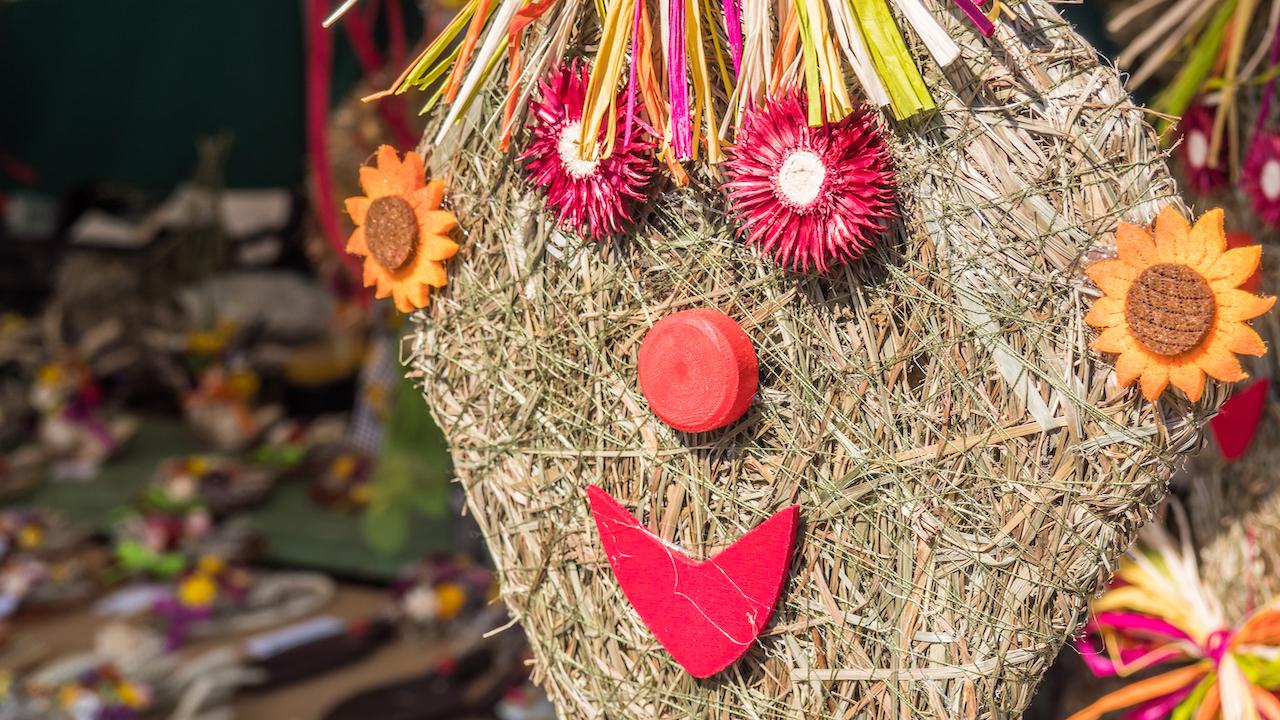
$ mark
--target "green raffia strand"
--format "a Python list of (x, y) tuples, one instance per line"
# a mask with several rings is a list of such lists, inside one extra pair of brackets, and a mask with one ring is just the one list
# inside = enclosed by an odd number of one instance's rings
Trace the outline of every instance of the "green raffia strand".
[[(504, 36), (482, 74), (480, 80), (470, 96), (465, 98), (459, 98), (455, 101), (462, 103), (462, 112), (465, 112), (472, 102), (483, 90), (489, 77), (499, 63), (505, 56), (509, 38)], [(431, 111), (439, 101), (445, 89), (442, 83), (436, 90), (419, 114), (424, 115)]]
[(811, 29), (812, 20), (809, 16), (805, 0), (798, 0), (794, 3), (800, 28), (800, 34), (805, 66), (805, 75), (808, 111), (808, 121), (811, 126), (817, 126), (822, 124), (822, 106), (820, 90), (820, 80), (817, 56), (819, 49), (816, 45), (816, 40), (813, 36)]
[[(446, 73), (456, 60), (461, 50), (460, 44), (453, 51), (447, 59), (432, 69), (428, 75), (424, 76), (423, 88), (432, 87), (440, 77)], [(445, 88), (445, 83), (438, 84), (419, 114), (424, 115), (431, 111), (443, 95)]]
[(1243, 675), (1253, 684), (1271, 691), (1280, 687), (1280, 658), (1270, 659), (1254, 655), (1237, 655), (1235, 659), (1240, 668)]
[(1216, 673), (1210, 672), (1182, 702), (1178, 704), (1170, 715), (1168, 720), (1192, 720), (1196, 711), (1202, 703), (1210, 688), (1216, 681)]
[[(396, 94), (404, 93), (412, 86), (425, 90), (439, 75), (436, 69), (428, 70), (467, 24), (475, 11), (479, 0), (471, 0), (455, 17), (439, 36), (435, 39), (400, 87), (396, 89)], [(457, 57), (460, 48), (456, 46), (445, 65), (452, 65), (452, 59)], [(422, 79), (424, 72), (431, 77), (426, 80)]]
[(896, 119), (901, 120), (935, 108), (935, 104), (884, 0), (848, 0), (852, 5), (855, 18), (870, 51), (872, 61), (876, 71), (888, 91), (891, 108)]
[[(1156, 99), (1152, 106), (1157, 110), (1170, 115), (1180, 116), (1200, 93), (1211, 73), (1224, 39), (1226, 30), (1234, 15), (1237, 0), (1228, 0), (1218, 10), (1194, 46), (1190, 55), (1173, 81)], [(1170, 119), (1162, 119), (1157, 127), (1162, 136), (1171, 123)]]

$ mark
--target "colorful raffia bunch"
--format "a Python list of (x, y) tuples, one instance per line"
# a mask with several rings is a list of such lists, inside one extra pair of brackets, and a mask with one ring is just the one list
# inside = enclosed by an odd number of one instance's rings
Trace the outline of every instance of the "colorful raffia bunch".
[(378, 149), (375, 166), (360, 167), (360, 182), (365, 195), (345, 200), (346, 209), (356, 226), (347, 244), (347, 252), (363, 258), (363, 285), (374, 288), (376, 298), (392, 297), (398, 310), (406, 313), (429, 306), (431, 288), (443, 288), (448, 283), (444, 262), (456, 254), (458, 247), (450, 236), (457, 224), (453, 214), (441, 208), (444, 191), (443, 180), (425, 181), (423, 160), (416, 152), (406, 152), (402, 162), (394, 148), (384, 145)]
[[(840, 121), (855, 110), (848, 69), (866, 97), (877, 108), (888, 108), (899, 120), (933, 108), (934, 103), (886, 0), (788, 0), (776, 5), (766, 0), (725, 0), (716, 4), (693, 0), (659, 0), (655, 13), (646, 2), (620, 0), (601, 7), (601, 35), (582, 107), (580, 144), (584, 161), (611, 154), (611, 147), (596, 147), (600, 126), (620, 122), (626, 138), (643, 121), (662, 139), (664, 160), (694, 160), (701, 145), (709, 162), (719, 162), (726, 114), (737, 129), (747, 111), (793, 86), (803, 86), (808, 100), (809, 122)], [(572, 0), (468, 0), (456, 17), (389, 89), (368, 99), (415, 89), (434, 90), (423, 111), (444, 102), (450, 106), (436, 139), (438, 144), (481, 92), (505, 51), (507, 58), (507, 100), (501, 112), (505, 138), (532, 92), (535, 79), (563, 61), (578, 14), (591, 11)], [(892, 0), (939, 66), (948, 67), (959, 55), (959, 48), (920, 0)], [(953, 1), (985, 37), (994, 33), (993, 16), (1009, 10), (997, 1), (989, 17), (971, 0)], [(524, 49), (525, 32), (536, 22), (546, 26), (537, 47)], [(620, 117), (615, 88), (625, 88)], [(719, 105), (718, 97), (728, 97), (728, 106)]]
[(884, 232), (886, 223), (896, 215), (895, 182), (890, 152), (874, 117), (862, 107), (839, 120), (812, 129), (806, 121), (806, 97), (796, 92), (769, 101), (761, 109), (749, 112), (736, 145), (725, 167), (727, 191), (731, 208), (749, 244), (774, 257), (779, 263), (803, 270), (813, 268), (825, 273), (832, 264), (858, 258)]
[[(520, 159), (526, 164), (526, 175), (532, 184), (545, 190), (549, 207), (563, 225), (595, 238), (617, 235), (632, 221), (631, 210), (644, 196), (644, 189), (653, 169), (649, 143), (640, 132), (606, 143), (614, 149), (607, 157), (588, 160), (582, 158), (579, 143), (581, 135), (582, 103), (587, 90), (588, 71), (579, 61), (553, 70), (540, 86), (538, 98), (531, 107), (530, 141)], [(616, 123), (609, 123), (608, 131), (612, 131)]]
[(1174, 539), (1156, 523), (1143, 529), (1142, 541), (1122, 560), (1112, 587), (1092, 603), (1086, 637), (1076, 643), (1082, 657), (1096, 675), (1128, 677), (1136, 673), (1168, 666), (1167, 670), (1110, 693), (1075, 714), (1068, 720), (1096, 720), (1108, 713), (1127, 709), (1130, 720), (1215, 720), (1280, 720), (1280, 603), (1273, 602), (1247, 616), (1242, 623), (1230, 624), (1224, 614), (1221, 601), (1200, 576), (1194, 552), (1188, 538)]
[(1091, 345), (1096, 351), (1116, 354), (1116, 383), (1123, 387), (1138, 382), (1145, 398), (1154, 403), (1171, 383), (1194, 402), (1201, 398), (1207, 375), (1226, 383), (1247, 377), (1235, 354), (1262, 356), (1267, 347), (1247, 322), (1270, 310), (1276, 298), (1258, 296), (1240, 288), (1260, 266), (1261, 248), (1257, 244), (1228, 250), (1221, 209), (1205, 213), (1192, 228), (1176, 207), (1166, 205), (1156, 220), (1154, 231), (1122, 221), (1115, 239), (1117, 257), (1093, 263), (1086, 272), (1103, 294), (1091, 308), (1084, 322), (1103, 330)]
[(132, 720), (143, 716), (153, 705), (153, 691), (145, 685), (131, 679), (111, 664), (103, 664), (89, 670), (73, 681), (60, 686), (53, 693), (56, 704), (61, 713), (58, 717), (81, 718), (100, 718), (104, 720)]

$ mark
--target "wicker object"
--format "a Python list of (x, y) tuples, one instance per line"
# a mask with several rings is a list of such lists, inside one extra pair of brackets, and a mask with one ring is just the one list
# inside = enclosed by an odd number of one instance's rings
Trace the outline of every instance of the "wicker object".
[[(786, 272), (735, 240), (716, 181), (699, 168), (688, 188), (658, 187), (630, 237), (607, 245), (581, 240), (556, 230), (488, 123), (497, 99), (465, 116), (461, 141), (427, 149), (436, 176), (446, 177), (465, 235), (447, 287), (417, 319), (405, 353), (451, 446), (457, 474), (496, 560), (504, 600), (529, 632), (537, 675), (566, 718), (989, 718), (1016, 715), (1030, 702), (1036, 682), (1166, 487), (1173, 459), (1199, 447), (1199, 424), (1226, 394), (1215, 385), (1194, 409), (1170, 393), (1155, 407), (1111, 383), (1110, 361), (1088, 350), (1091, 333), (1081, 321), (1093, 293), (1080, 268), (1107, 250), (1118, 220), (1145, 223), (1176, 196), (1151, 131), (1110, 70), (1043, 0), (1019, 3), (991, 41), (974, 33), (950, 3), (937, 3), (933, 13), (962, 47), (962, 58), (943, 73), (918, 52), (940, 112), (891, 128), (904, 219), (884, 245), (824, 277)], [(801, 505), (801, 531), (788, 583), (771, 624), (745, 658), (708, 681), (693, 680), (661, 649), (620, 592), (597, 538), (583, 493), (591, 482), (601, 486), (663, 538), (705, 558), (790, 502)], [(756, 343), (761, 390), (745, 418), (721, 430), (695, 435), (676, 433), (649, 413), (636, 381), (636, 353), (647, 328), (668, 313), (695, 307), (716, 307), (736, 319)], [(569, 41), (587, 49), (594, 40), (594, 17)]]

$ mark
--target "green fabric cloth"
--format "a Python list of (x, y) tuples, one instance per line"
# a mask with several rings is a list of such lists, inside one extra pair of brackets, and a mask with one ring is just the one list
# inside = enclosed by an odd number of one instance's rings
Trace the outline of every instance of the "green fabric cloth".
[[(359, 513), (338, 513), (315, 504), (308, 495), (305, 480), (280, 482), (266, 504), (247, 513), (263, 534), (266, 547), (266, 563), (311, 568), (345, 576), (375, 580), (391, 580), (403, 565), (420, 559), (427, 553), (451, 550), (451, 516), (430, 519), (417, 516), (409, 523), (406, 542), (394, 552), (385, 555), (370, 548), (363, 537)], [(118, 511), (132, 501), (151, 478), (159, 462), (167, 457), (201, 451), (194, 440), (177, 420), (146, 419), (137, 434), (115, 459), (103, 466), (99, 478), (86, 482), (68, 481), (46, 482), (30, 494), (14, 501), (9, 505), (30, 505), (58, 510), (74, 522), (105, 532)]]

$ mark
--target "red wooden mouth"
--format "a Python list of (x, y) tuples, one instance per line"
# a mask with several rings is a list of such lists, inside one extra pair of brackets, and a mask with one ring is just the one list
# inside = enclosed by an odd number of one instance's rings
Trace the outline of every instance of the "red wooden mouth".
[(698, 563), (651, 532), (601, 488), (591, 484), (587, 494), (604, 550), (623, 592), (654, 636), (681, 666), (697, 678), (707, 678), (733, 663), (751, 647), (768, 621), (779, 598), (790, 563), (798, 521), (798, 505), (781, 510), (713, 557)]

